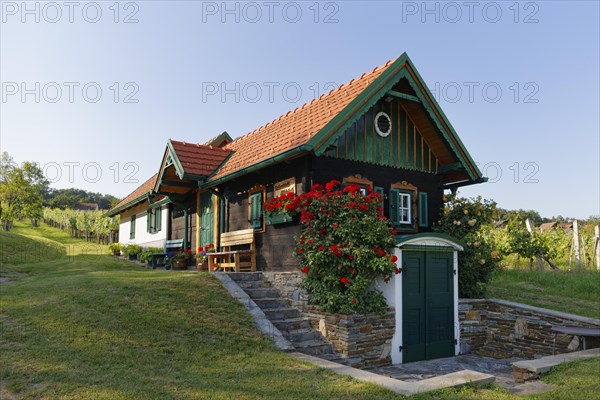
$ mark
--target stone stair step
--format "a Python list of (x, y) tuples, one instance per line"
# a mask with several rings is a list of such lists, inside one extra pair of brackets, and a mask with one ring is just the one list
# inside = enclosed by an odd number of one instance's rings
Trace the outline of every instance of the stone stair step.
[(328, 343), (322, 340), (316, 340), (308, 340), (296, 342), (293, 342), (294, 347), (299, 351), (305, 354), (313, 355), (332, 354), (333, 352), (332, 346)]
[(266, 309), (262, 309), (265, 314), (271, 321), (276, 320), (283, 320), (293, 318), (300, 318), (300, 313), (298, 309), (289, 307), (281, 307), (283, 308)]
[(250, 297), (253, 299), (266, 298), (274, 298), (279, 297), (279, 293), (275, 289), (269, 288), (249, 288), (244, 290), (248, 295)]
[(240, 288), (244, 289), (244, 290), (248, 289), (265, 288), (270, 288), (270, 285), (266, 282), (258, 280), (252, 280), (248, 281), (240, 281), (236, 282)]
[(282, 330), (281, 331), (286, 338), (292, 342), (298, 342), (312, 340), (323, 340), (322, 335), (314, 330), (310, 327), (304, 327), (304, 328), (289, 330), (290, 331)]
[(238, 273), (228, 273), (227, 275), (233, 280), (237, 282), (246, 281), (262, 281), (263, 279), (263, 273), (261, 272), (242, 272)]
[(262, 309), (270, 309), (285, 308), (289, 307), (288, 301), (279, 297), (269, 297), (267, 298), (259, 298), (253, 299), (256, 304)]
[(302, 318), (289, 318), (287, 319), (281, 319), (279, 320), (275, 319), (271, 319), (271, 321), (281, 332), (296, 330), (306, 328), (310, 328), (310, 325), (308, 321)]

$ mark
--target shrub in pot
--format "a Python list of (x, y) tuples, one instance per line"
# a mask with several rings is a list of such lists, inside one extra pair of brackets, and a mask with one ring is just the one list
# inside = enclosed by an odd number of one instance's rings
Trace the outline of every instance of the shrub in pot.
[(129, 244), (124, 247), (123, 252), (124, 254), (128, 256), (130, 260), (136, 260), (138, 256), (142, 251), (142, 247), (140, 245), (134, 244)]
[(170, 258), (170, 263), (173, 270), (182, 270), (187, 269), (188, 264), (191, 256), (191, 250), (187, 249), (189, 250), (181, 250), (174, 255), (174, 256)]
[(121, 251), (124, 249), (124, 245), (121, 243), (113, 243), (109, 245), (109, 250), (114, 256), (118, 256), (121, 255)]

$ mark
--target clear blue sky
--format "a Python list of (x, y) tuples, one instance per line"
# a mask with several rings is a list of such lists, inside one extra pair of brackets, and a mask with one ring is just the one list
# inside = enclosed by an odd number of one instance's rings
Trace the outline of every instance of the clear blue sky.
[(77, 2), (70, 8), (61, 3), (23, 2), (3, 1), (0, 45), (1, 117), (1, 151), (7, 151), (18, 161), (37, 160), (57, 188), (72, 187), (123, 196), (157, 171), (168, 138), (200, 143), (226, 129), (235, 139), (322, 93), (407, 51), (471, 154), (492, 182), (461, 189), (462, 195), (492, 198), (505, 208), (536, 209), (544, 216), (560, 215), (584, 218), (599, 212), (599, 74), (599, 1), (481, 2), (343, 1), (329, 2), (255, 2), (137, 1), (115, 5), (113, 1)]

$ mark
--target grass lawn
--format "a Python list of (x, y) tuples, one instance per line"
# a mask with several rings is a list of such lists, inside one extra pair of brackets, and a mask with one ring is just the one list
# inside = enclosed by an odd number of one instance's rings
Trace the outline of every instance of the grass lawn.
[[(46, 226), (36, 230), (20, 224), (12, 233), (0, 233), (0, 243), (3, 253), (0, 275), (13, 281), (0, 287), (0, 398), (85, 399), (392, 399), (401, 397), (375, 386), (359, 382), (301, 362), (275, 349), (269, 341), (261, 336), (244, 308), (223, 289), (218, 281), (206, 273), (148, 270), (106, 255), (85, 255), (85, 244)], [(599, 361), (593, 360), (566, 368), (548, 377), (562, 386), (558, 389), (535, 399), (592, 399), (587, 394), (600, 392), (598, 379)], [(420, 399), (470, 398), (476, 399), (518, 399), (497, 388), (452, 390), (420, 395)], [(74, 249), (73, 254), (46, 259), (26, 255), (5, 257), (6, 246), (36, 246), (55, 247), (64, 242)]]
[(580, 315), (600, 319), (600, 271), (549, 271), (543, 272), (505, 269), (495, 274), (488, 288), (487, 296), (491, 298), (497, 298)]
[[(27, 263), (29, 258), (12, 256), (3, 262), (0, 275), (11, 278), (12, 282), (1, 287), (0, 300), (1, 335), (0, 340), (0, 399), (16, 393), (26, 398), (74, 399), (260, 399), (282, 398), (301, 399), (327, 398), (336, 399), (390, 399), (399, 397), (386, 390), (343, 377), (298, 361), (274, 348), (269, 340), (262, 337), (244, 308), (223, 289), (218, 281), (207, 274), (148, 270), (106, 255), (93, 256), (80, 254), (85, 244), (68, 239), (75, 249), (75, 255), (58, 257), (43, 262)], [(14, 233), (1, 233), (0, 244), (31, 246), (42, 236), (44, 245), (56, 246), (52, 239), (60, 241), (62, 233), (46, 227), (34, 234), (24, 226), (18, 226)], [(16, 261), (15, 265), (5, 261)]]

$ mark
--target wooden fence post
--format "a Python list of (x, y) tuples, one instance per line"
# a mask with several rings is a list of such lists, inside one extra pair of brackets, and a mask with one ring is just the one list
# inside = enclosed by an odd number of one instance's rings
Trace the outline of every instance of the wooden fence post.
[(574, 219), (573, 224), (573, 248), (575, 256), (575, 263), (577, 270), (581, 269), (580, 243), (578, 221)]

